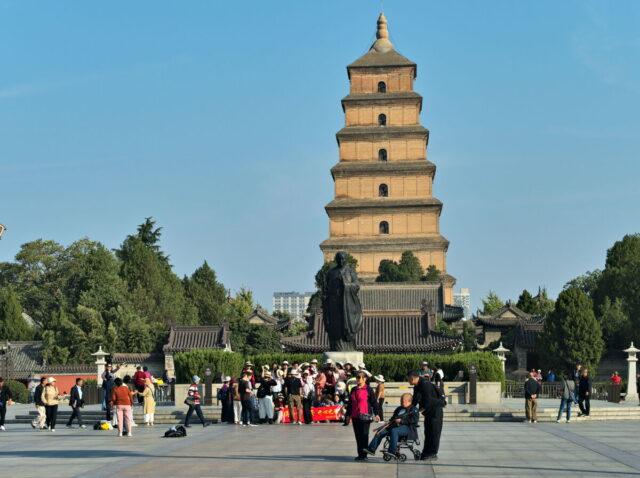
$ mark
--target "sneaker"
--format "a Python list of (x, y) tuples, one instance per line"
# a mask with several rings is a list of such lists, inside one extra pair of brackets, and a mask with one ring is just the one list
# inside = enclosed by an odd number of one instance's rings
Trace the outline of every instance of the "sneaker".
[(560, 423), (561, 421), (562, 420), (558, 419), (557, 418), (556, 423)]
[(31, 423), (32, 428), (35, 429), (36, 427), (37, 426), (33, 423)]
[(566, 423), (571, 423), (571, 421), (572, 420), (568, 419), (567, 418)]
[(537, 420), (532, 420), (532, 423), (537, 423)]
[(87, 428), (86, 425), (80, 425), (80, 427), (78, 428), (82, 429), (86, 429)]
[(133, 436), (131, 432), (129, 432), (127, 436), (130, 437), (132, 437)]
[(375, 455), (375, 452), (371, 450), (371, 449), (367, 447), (368, 448), (363, 448), (362, 450), (368, 454), (371, 455)]
[(5, 429), (4, 425), (3, 425), (1, 426), (0, 427), (0, 431), (4, 431), (3, 432), (7, 430)]
[(203, 427), (208, 427), (210, 424), (208, 422), (204, 422), (206, 423), (203, 423)]
[(245, 424), (242, 424), (243, 427), (247, 427), (249, 425)]
[(423, 456), (419, 459), (422, 461), (436, 461), (438, 460), (438, 456), (436, 455), (426, 455), (428, 456)]
[(52, 432), (54, 432), (57, 431), (53, 428), (49, 430)]
[(253, 427), (257, 427), (258, 425), (250, 423), (249, 424), (248, 426)]
[(118, 433), (118, 437), (122, 437), (124, 435), (122, 433)]
[(366, 456), (362, 457), (358, 456), (353, 459), (356, 461), (368, 461), (368, 458)]

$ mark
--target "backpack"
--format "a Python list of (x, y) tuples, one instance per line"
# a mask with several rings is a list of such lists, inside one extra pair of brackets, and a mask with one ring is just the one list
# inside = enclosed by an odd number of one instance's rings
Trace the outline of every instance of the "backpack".
[(229, 388), (225, 389), (221, 389), (223, 388), (219, 389), (217, 395), (217, 399), (224, 402), (227, 401), (229, 393)]
[(184, 426), (181, 425), (176, 427), (175, 426), (170, 428), (170, 429), (165, 432), (164, 437), (185, 437), (188, 435)]
[(429, 382), (433, 387), (436, 391), (436, 393), (442, 404), (443, 409), (444, 408), (446, 407), (447, 403), (446, 397), (442, 389), (434, 384), (433, 382)]

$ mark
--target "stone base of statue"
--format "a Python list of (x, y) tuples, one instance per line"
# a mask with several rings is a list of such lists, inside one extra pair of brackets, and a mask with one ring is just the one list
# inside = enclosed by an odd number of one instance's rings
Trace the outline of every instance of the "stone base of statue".
[(340, 361), (343, 365), (347, 362), (349, 362), (355, 367), (357, 367), (358, 363), (364, 362), (364, 356), (363, 352), (357, 351), (330, 351), (324, 353), (324, 362), (330, 359), (335, 363)]

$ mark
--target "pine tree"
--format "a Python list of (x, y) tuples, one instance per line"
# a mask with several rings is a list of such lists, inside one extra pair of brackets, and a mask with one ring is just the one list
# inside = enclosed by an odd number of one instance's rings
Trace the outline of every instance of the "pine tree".
[(10, 287), (0, 292), (0, 340), (18, 341), (25, 340), (31, 340), (35, 332), (22, 316), (22, 310), (16, 294)]
[(186, 277), (183, 280), (186, 297), (194, 304), (198, 311), (199, 323), (203, 325), (214, 325), (218, 324), (228, 310), (227, 305), (227, 292), (223, 285), (217, 281), (216, 274), (205, 261), (202, 266), (195, 270), (190, 278)]
[(435, 265), (432, 264), (427, 267), (426, 275), (422, 278), (423, 281), (432, 282), (436, 282), (440, 281), (441, 277), (441, 271), (439, 271)]
[(403, 283), (404, 282), (418, 282), (423, 278), (424, 272), (419, 260), (411, 251), (404, 251), (398, 264), (398, 269)]
[(525, 289), (521, 294), (516, 305), (519, 309), (529, 314), (537, 314), (537, 306), (536, 302), (531, 294)]
[(538, 342), (539, 352), (546, 368), (557, 370), (570, 370), (577, 362), (590, 369), (598, 365), (604, 348), (601, 329), (593, 311), (592, 301), (583, 291), (577, 288), (570, 288), (562, 291), (556, 301), (554, 311), (546, 318), (544, 328), (539, 337)]

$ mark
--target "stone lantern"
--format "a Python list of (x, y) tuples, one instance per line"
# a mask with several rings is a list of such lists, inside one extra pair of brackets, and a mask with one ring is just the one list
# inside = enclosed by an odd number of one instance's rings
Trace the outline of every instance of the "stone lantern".
[(102, 350), (100, 345), (98, 351), (90, 355), (97, 357), (95, 364), (97, 367), (97, 384), (99, 388), (102, 384), (102, 375), (105, 369), (106, 363), (105, 357), (111, 354)]
[(493, 350), (493, 354), (494, 352), (498, 357), (502, 364), (503, 373), (505, 373), (505, 364), (507, 359), (506, 357), (506, 353), (510, 352), (510, 350), (504, 347), (502, 343), (501, 341), (499, 347)]
[(630, 347), (623, 351), (628, 354), (627, 363), (628, 361), (628, 372), (627, 391), (625, 399), (628, 405), (630, 400), (638, 400), (638, 395), (637, 390), (635, 385), (636, 383), (636, 362), (638, 361), (637, 354), (640, 350), (635, 347), (632, 341)]

